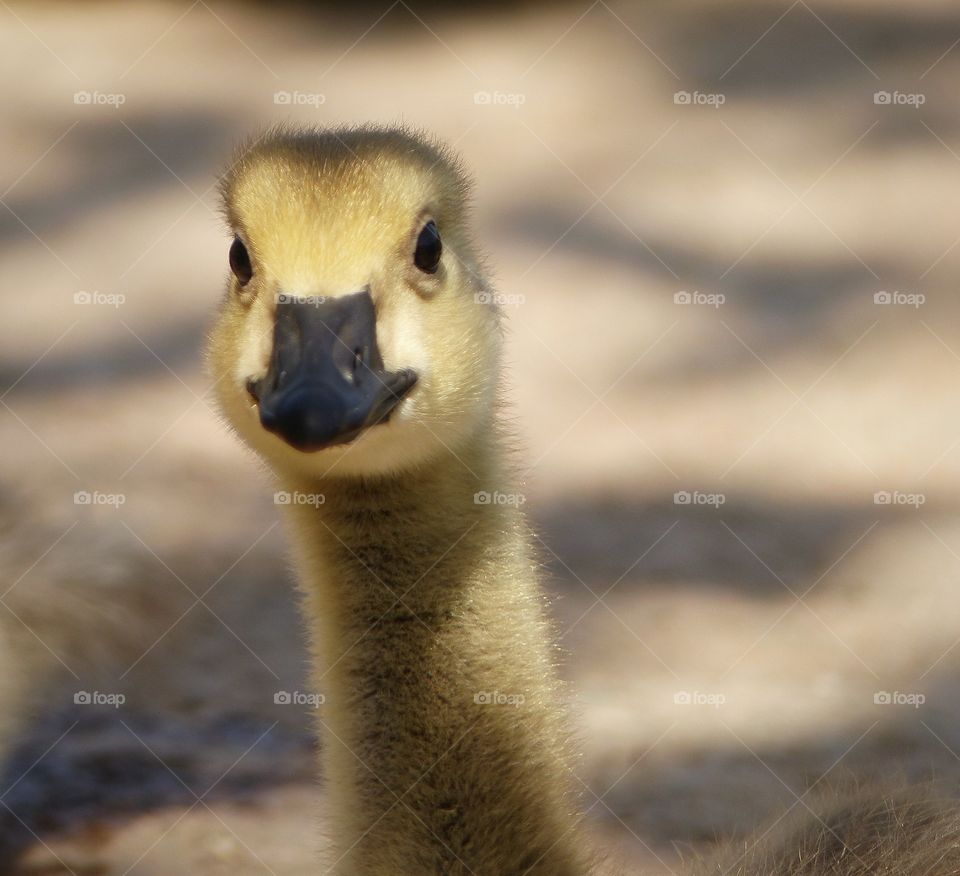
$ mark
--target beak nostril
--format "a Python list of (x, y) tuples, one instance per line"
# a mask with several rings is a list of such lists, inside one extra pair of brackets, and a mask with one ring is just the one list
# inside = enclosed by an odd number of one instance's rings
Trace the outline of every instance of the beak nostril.
[(363, 376), (363, 372), (368, 366), (368, 351), (366, 347), (361, 348), (359, 347), (354, 349), (354, 355), (352, 373), (352, 377), (355, 384), (360, 382)]

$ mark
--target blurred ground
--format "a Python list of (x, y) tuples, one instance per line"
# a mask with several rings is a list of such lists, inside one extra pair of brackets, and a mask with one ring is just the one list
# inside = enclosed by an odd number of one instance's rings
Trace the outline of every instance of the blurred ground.
[[(539, 527), (584, 753), (579, 775), (594, 832), (630, 872), (668, 872), (693, 850), (766, 821), (832, 779), (938, 775), (952, 794), (960, 773), (960, 599), (960, 324), (958, 306), (960, 113), (953, 95), (960, 70), (960, 12), (949, 2), (576, 3), (452, 12), (441, 5), (366, 4), (356, 11), (198, 3), (0, 4), (2, 327), (0, 331), (0, 533), (3, 732), (23, 738), (0, 780), (4, 872), (37, 874), (310, 873), (322, 822), (322, 793), (313, 780), (313, 743), (304, 709), (274, 703), (275, 692), (303, 690), (304, 651), (269, 484), (214, 419), (197, 351), (225, 275), (226, 238), (215, 214), (214, 180), (237, 138), (270, 122), (405, 121), (431, 129), (455, 145), (476, 177), (477, 228), (509, 297), (511, 379), (528, 466), (527, 505)], [(125, 695), (123, 706), (73, 704), (76, 691)], [(124, 496), (122, 506), (74, 504), (76, 491)]]

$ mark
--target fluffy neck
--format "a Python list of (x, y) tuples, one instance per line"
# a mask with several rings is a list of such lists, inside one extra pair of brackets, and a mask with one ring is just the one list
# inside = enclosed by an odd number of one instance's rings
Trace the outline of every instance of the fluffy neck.
[(328, 872), (344, 876), (397, 876), (401, 874), (459, 874), (480, 876), (585, 874), (582, 846), (566, 790), (569, 776), (558, 690), (548, 646), (548, 631), (523, 519), (516, 505), (475, 501), (478, 491), (510, 496), (512, 490), (496, 452), (497, 437), (488, 437), (404, 476), (373, 480), (285, 481), (285, 489), (324, 495), (322, 505), (290, 505), (307, 618), (317, 659), (315, 686), (327, 699), (320, 713), (333, 852)]

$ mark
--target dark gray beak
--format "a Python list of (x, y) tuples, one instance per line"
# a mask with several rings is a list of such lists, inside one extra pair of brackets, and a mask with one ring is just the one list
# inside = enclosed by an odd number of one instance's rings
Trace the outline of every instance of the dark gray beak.
[(364, 430), (388, 419), (392, 411), (417, 382), (417, 374), (411, 369), (386, 372), (377, 343), (375, 309), (368, 289), (355, 294), (334, 298), (278, 296), (270, 369), (262, 379), (249, 382), (247, 388), (258, 404), (261, 424), (296, 449), (309, 452), (352, 441)]

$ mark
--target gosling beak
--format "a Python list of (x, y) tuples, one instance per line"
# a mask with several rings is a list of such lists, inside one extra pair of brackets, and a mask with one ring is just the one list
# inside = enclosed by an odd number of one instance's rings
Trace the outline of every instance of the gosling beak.
[(248, 381), (247, 388), (258, 404), (261, 425), (298, 450), (309, 452), (352, 441), (365, 429), (387, 420), (395, 407), (414, 386), (418, 375), (411, 369), (386, 372), (377, 343), (375, 309), (368, 289), (355, 294), (334, 298), (298, 298), (280, 295), (276, 311), (272, 355), (268, 372), (262, 379)]

